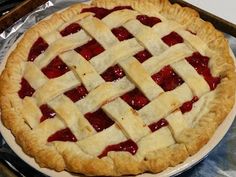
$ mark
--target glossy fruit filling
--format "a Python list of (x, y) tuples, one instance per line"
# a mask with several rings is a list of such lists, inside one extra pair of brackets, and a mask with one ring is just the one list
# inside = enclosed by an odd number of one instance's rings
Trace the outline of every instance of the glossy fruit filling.
[(130, 32), (129, 34), (129, 31), (123, 27), (116, 27), (118, 28), (114, 28), (111, 30), (114, 35), (120, 40), (118, 41), (122, 41), (133, 38), (133, 36)]
[(40, 109), (42, 113), (42, 117), (40, 118), (40, 122), (42, 122), (47, 119), (55, 117), (56, 114), (55, 111), (46, 104), (43, 105), (42, 106), (41, 104)]
[(129, 92), (128, 92), (122, 96), (121, 97), (124, 101), (128, 103), (133, 109), (138, 110), (140, 109), (149, 103), (148, 97), (147, 99), (146, 96), (137, 88), (135, 88), (135, 89)]
[(21, 86), (21, 88), (18, 92), (19, 97), (22, 99), (27, 96), (31, 97), (34, 93), (35, 91), (28, 82), (28, 81), (23, 78), (22, 79), (20, 84)]
[(108, 9), (96, 7), (91, 7), (93, 8), (86, 8), (81, 11), (82, 13), (85, 12), (91, 12), (95, 14), (95, 17), (99, 18), (100, 19), (101, 19), (108, 15), (110, 12)]
[(118, 6), (114, 7), (114, 8), (110, 10), (112, 12), (122, 10), (129, 9), (127, 10), (132, 10), (134, 9), (130, 6)]
[(101, 158), (105, 156), (107, 156), (108, 152), (113, 151), (126, 151), (132, 154), (133, 155), (137, 152), (138, 148), (137, 144), (133, 141), (130, 138), (129, 140), (122, 142), (121, 143), (107, 146), (103, 151), (98, 157)]
[(31, 48), (28, 56), (28, 61), (34, 61), (36, 58), (37, 57), (47, 49), (49, 45), (47, 43), (43, 38), (39, 37), (35, 42)]
[(183, 114), (192, 110), (193, 104), (198, 101), (198, 97), (196, 96), (194, 96), (193, 99), (182, 104), (182, 107), (181, 105), (180, 109)]
[(158, 18), (156, 17), (150, 17), (146, 15), (139, 15), (136, 17), (137, 19), (138, 20), (143, 24), (147, 26), (152, 27), (158, 23), (162, 21)]
[(64, 93), (67, 97), (68, 97), (74, 102), (76, 102), (85, 97), (88, 93), (87, 89), (82, 85), (81, 85), (77, 87)]
[(152, 57), (152, 54), (148, 51), (146, 49), (142, 51), (141, 51), (134, 55), (135, 58), (141, 63), (142, 63), (148, 59)]
[(69, 128), (65, 128), (65, 129), (60, 130), (55, 133), (49, 137), (47, 141), (49, 142), (58, 141), (63, 141), (76, 142), (77, 140), (77, 139), (74, 135)]
[(47, 66), (41, 69), (41, 70), (49, 79), (56, 78), (63, 75), (64, 74), (70, 70), (68, 66), (57, 56), (57, 57), (52, 60)]
[(168, 126), (168, 123), (166, 119), (163, 118), (161, 119), (160, 120), (156, 122), (151, 124), (148, 126), (152, 132), (154, 132), (163, 127)]
[(184, 40), (183, 39), (179, 34), (175, 32), (171, 32), (171, 33), (166, 36), (165, 35), (162, 39), (164, 43), (165, 42), (168, 46), (172, 46), (179, 43), (183, 43)]
[(82, 10), (82, 14), (84, 12), (91, 12), (95, 14), (95, 17), (99, 18), (100, 19), (101, 19), (113, 12), (116, 11), (124, 9), (128, 9), (132, 10), (133, 9), (129, 6), (118, 6), (112, 9), (108, 9), (102, 8), (97, 7), (85, 8)]
[(98, 110), (92, 113), (87, 113), (84, 115), (86, 119), (87, 119), (97, 132), (99, 132), (109, 127), (114, 124), (114, 121), (109, 118), (102, 109), (98, 109)]
[(114, 65), (116, 66), (109, 67), (105, 72), (101, 74), (102, 78), (107, 82), (111, 82), (119, 79), (124, 77), (125, 75), (124, 71), (122, 69), (119, 65)]
[(168, 65), (169, 66), (166, 66), (157, 73), (153, 75), (152, 74), (152, 79), (160, 86), (162, 87), (164, 91), (169, 91), (174, 89), (180, 85), (184, 82), (181, 77), (176, 74), (172, 68)]
[(62, 36), (65, 36), (76, 33), (76, 32), (80, 31), (81, 27), (78, 23), (73, 23), (71, 24), (62, 30), (60, 33)]
[(74, 50), (79, 53), (81, 55), (87, 60), (89, 60), (95, 56), (96, 56), (104, 51), (104, 48), (103, 48), (95, 39), (91, 40), (87, 43), (82, 46), (79, 47)]
[(220, 82), (220, 77), (213, 77), (208, 66), (209, 60), (209, 58), (205, 56), (203, 56), (198, 52), (194, 52), (192, 56), (186, 58), (187, 61), (195, 68), (198, 73), (202, 75), (208, 84), (211, 90), (214, 90)]

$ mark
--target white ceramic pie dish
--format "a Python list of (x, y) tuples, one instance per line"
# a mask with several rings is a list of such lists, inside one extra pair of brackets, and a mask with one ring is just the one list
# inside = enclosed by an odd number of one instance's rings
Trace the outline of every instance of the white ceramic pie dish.
[[(149, 177), (153, 176), (158, 177), (163, 177), (174, 176), (183, 172), (197, 164), (199, 162), (211, 152), (213, 148), (217, 146), (217, 145), (223, 138), (228, 131), (234, 120), (236, 113), (236, 104), (234, 104), (233, 108), (224, 121), (218, 128), (208, 143), (200, 150), (194, 155), (188, 158), (182, 163), (174, 167), (170, 167), (163, 171), (163, 172), (156, 174), (145, 173), (137, 176), (141, 177)], [(53, 170), (42, 168), (36, 163), (34, 159), (28, 156), (24, 153), (19, 145), (15, 142), (15, 138), (9, 130), (3, 126), (2, 122), (0, 120), (0, 130), (3, 136), (7, 143), (16, 154), (23, 160), (28, 164), (37, 170), (49, 176), (66, 177), (70, 177), (75, 176), (65, 171), (61, 172), (57, 172)], [(15, 47), (20, 38), (15, 42), (15, 43), (10, 49), (6, 55), (0, 67), (0, 74), (3, 69), (9, 54)], [(231, 53), (232, 55), (233, 57), (233, 53)]]

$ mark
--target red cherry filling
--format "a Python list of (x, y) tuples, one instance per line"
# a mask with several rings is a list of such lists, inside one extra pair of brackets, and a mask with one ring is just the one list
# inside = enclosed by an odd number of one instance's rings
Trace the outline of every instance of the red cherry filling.
[(198, 52), (194, 52), (192, 56), (186, 58), (186, 59), (196, 70), (199, 74), (203, 75), (204, 78), (207, 82), (211, 90), (214, 90), (220, 82), (220, 78), (218, 77), (213, 77), (208, 66), (209, 58), (205, 56), (203, 56)]
[(119, 28), (114, 28), (112, 29), (112, 33), (120, 40), (118, 41), (122, 41), (133, 38), (133, 35), (131, 33), (130, 34), (128, 30), (123, 27), (117, 27)]
[(103, 8), (96, 7), (93, 7), (89, 8), (82, 9), (81, 13), (82, 11), (82, 13), (87, 12), (91, 12), (95, 14), (95, 18), (96, 17), (100, 19), (104, 18), (106, 16), (110, 13), (110, 10)]
[(169, 91), (174, 89), (180, 85), (184, 82), (181, 77), (179, 77), (169, 65), (167, 66), (166, 66), (157, 73), (153, 75), (152, 74), (152, 79), (160, 86), (165, 90), (163, 91)]
[(197, 100), (198, 102), (198, 97), (196, 96), (194, 96), (193, 99), (182, 104), (182, 107), (181, 105), (180, 109), (183, 114), (192, 110), (193, 102), (194, 104)]
[(133, 9), (129, 6), (118, 6), (114, 8), (109, 10), (110, 9), (100, 8), (98, 7), (86, 8), (82, 10), (82, 13), (87, 12), (91, 12), (95, 14), (95, 18), (96, 17), (100, 19), (104, 18), (104, 17), (113, 12), (116, 11), (124, 9), (131, 9), (131, 10)]
[(22, 78), (21, 82), (20, 85), (21, 83), (21, 88), (18, 92), (19, 97), (22, 99), (27, 96), (31, 97), (35, 91), (28, 82), (28, 81), (23, 78)]
[(69, 128), (65, 128), (65, 129), (60, 130), (55, 133), (49, 137), (47, 141), (49, 142), (58, 141), (65, 141), (76, 142), (77, 140), (77, 139), (73, 134)]
[(144, 50), (139, 52), (135, 55), (134, 56), (140, 63), (142, 63), (151, 57), (153, 56), (146, 50)]
[(82, 85), (81, 85), (77, 87), (64, 93), (67, 97), (68, 97), (74, 102), (76, 102), (85, 97), (88, 93), (87, 89)]
[(43, 115), (42, 116), (40, 119), (40, 122), (42, 122), (47, 119), (55, 117), (56, 114), (55, 111), (46, 104), (43, 105), (42, 106), (41, 104), (40, 109)]
[(36, 57), (37, 57), (47, 49), (49, 45), (47, 43), (43, 38), (39, 37), (35, 42), (31, 48), (28, 56), (28, 61), (34, 61)]
[(146, 15), (139, 15), (136, 17), (137, 19), (138, 20), (143, 24), (147, 26), (152, 27), (156, 24), (162, 21), (158, 18), (156, 17), (150, 17)]
[(65, 36), (76, 33), (77, 32), (81, 29), (81, 26), (77, 23), (73, 23), (71, 24), (61, 31), (60, 34), (63, 36)]
[(154, 132), (161, 128), (165, 126), (168, 126), (168, 122), (163, 118), (161, 119), (160, 120), (156, 122), (151, 124), (148, 126), (152, 132)]
[(146, 96), (140, 91), (138, 90), (140, 89), (135, 88), (135, 89), (127, 93), (120, 97), (124, 100), (124, 101), (128, 103), (133, 109), (138, 110), (140, 109), (149, 103), (148, 97), (147, 99)]
[(47, 77), (51, 79), (51, 78), (55, 78), (60, 76), (64, 74), (69, 71), (69, 69), (67, 65), (57, 56), (57, 57), (52, 60), (47, 66), (41, 69), (41, 70)]
[(97, 132), (99, 132), (109, 127), (114, 124), (113, 120), (112, 120), (106, 115), (102, 109), (100, 109), (92, 113), (87, 113), (84, 115), (86, 119), (87, 119)]
[(110, 67), (105, 71), (105, 72), (101, 74), (102, 78), (107, 82), (111, 82), (124, 77), (125, 75), (124, 71), (122, 69), (119, 65), (114, 65), (116, 66)]
[(118, 6), (114, 7), (112, 10), (111, 8), (111, 12), (122, 10), (127, 9), (132, 10), (134, 9), (130, 6)]
[(165, 35), (162, 39), (168, 46), (172, 46), (179, 43), (183, 43), (183, 39), (179, 34), (175, 32), (172, 32), (166, 36)]
[(137, 152), (138, 148), (137, 144), (133, 141), (130, 138), (129, 140), (122, 142), (121, 143), (107, 146), (103, 151), (98, 157), (101, 158), (105, 156), (107, 156), (108, 152), (113, 151), (126, 151), (132, 154), (133, 155)]
[(94, 39), (88, 42), (88, 43), (83, 45), (83, 46), (76, 48), (75, 51), (79, 53), (81, 55), (87, 60), (89, 60), (95, 56), (96, 56), (104, 51), (104, 48)]

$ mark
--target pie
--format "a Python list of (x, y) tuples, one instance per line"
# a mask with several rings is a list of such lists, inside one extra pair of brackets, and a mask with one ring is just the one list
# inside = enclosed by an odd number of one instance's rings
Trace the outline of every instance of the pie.
[(115, 176), (148, 172), (157, 173), (182, 162), (200, 150), (208, 141), (234, 105), (236, 80), (234, 63), (229, 51), (229, 46), (223, 34), (215, 29), (211, 24), (200, 19), (198, 13), (189, 8), (183, 8), (176, 4), (172, 5), (166, 0), (94, 0), (91, 5), (77, 4), (57, 13), (35, 25), (26, 32), (8, 58), (7, 64), (1, 78), (1, 101), (2, 121), (7, 128), (11, 130), (17, 142), (28, 155), (33, 157), (40, 166), (60, 171), (64, 170), (75, 173), (80, 173), (88, 175), (98, 175)]

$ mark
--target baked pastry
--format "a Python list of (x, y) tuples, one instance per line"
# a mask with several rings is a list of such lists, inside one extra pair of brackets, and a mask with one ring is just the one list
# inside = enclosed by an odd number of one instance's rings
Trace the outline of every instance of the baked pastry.
[(70, 172), (81, 173), (88, 175), (111, 175), (138, 174), (147, 171), (157, 173), (169, 167), (180, 163), (195, 153), (207, 143), (218, 126), (225, 118), (234, 104), (235, 86), (235, 76), (233, 60), (229, 53), (229, 46), (222, 33), (218, 32), (211, 24), (200, 19), (196, 12), (188, 8), (183, 8), (176, 4), (172, 5), (166, 0), (94, 0), (91, 5), (77, 4), (40, 22), (26, 32), (9, 57), (4, 71), (1, 77), (1, 100), (2, 120), (5, 126), (11, 130), (15, 137), (17, 142), (27, 154), (35, 158), (39, 165), (58, 171), (66, 170)]

